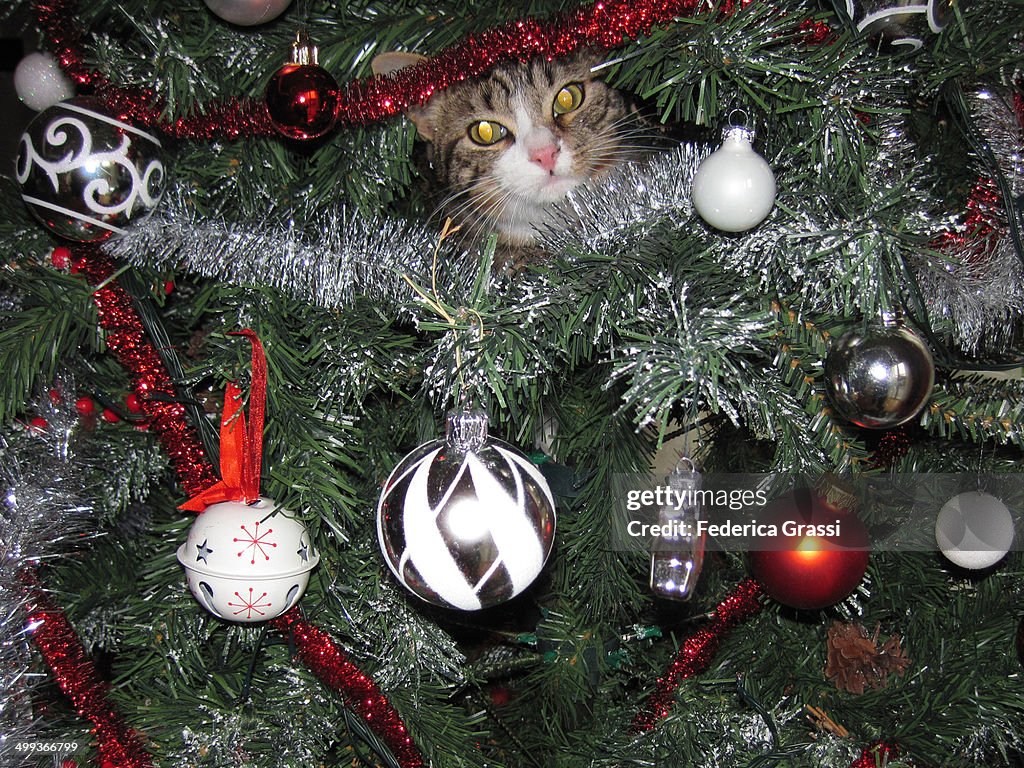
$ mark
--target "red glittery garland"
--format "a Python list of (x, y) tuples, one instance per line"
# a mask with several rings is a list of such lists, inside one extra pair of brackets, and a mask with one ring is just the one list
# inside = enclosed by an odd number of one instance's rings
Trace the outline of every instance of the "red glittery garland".
[[(366, 125), (392, 117), (456, 82), (482, 75), (501, 62), (524, 61), (540, 55), (554, 60), (585, 48), (608, 51), (649, 33), (655, 26), (709, 12), (705, 0), (600, 0), (542, 21), (531, 18), (516, 20), (469, 37), (419, 65), (402, 70), (392, 77), (353, 81), (341, 89), (336, 125)], [(95, 91), (95, 95), (118, 116), (137, 125), (156, 127), (178, 138), (204, 140), (277, 135), (262, 100), (236, 99), (194, 107), (192, 116), (169, 122), (163, 114), (167, 103), (148, 89), (115, 87), (104, 74), (87, 66), (80, 44), (83, 32), (73, 21), (77, 0), (36, 0), (36, 19), (61, 65), (74, 81)], [(825, 24), (805, 22), (797, 28), (805, 42), (825, 42), (832, 34)], [(713, 13), (726, 16), (752, 0), (723, 0)]]
[(278, 631), (293, 638), (298, 656), (322, 682), (341, 696), (347, 705), (362, 717), (386, 743), (402, 768), (421, 768), (425, 763), (408, 733), (407, 728), (397, 712), (372, 679), (360, 671), (334, 642), (327, 633), (301, 618), (296, 608), (270, 622)]
[(31, 638), (51, 672), (52, 678), (72, 703), (77, 713), (92, 723), (92, 731), (96, 736), (100, 768), (152, 768), (153, 763), (143, 747), (139, 734), (130, 728), (108, 699), (108, 686), (103, 681), (63, 611), (50, 601), (36, 582), (34, 574), (27, 574), (23, 577), (28, 586), (28, 604), (27, 625)]
[(686, 639), (665, 674), (656, 681), (655, 691), (648, 697), (633, 721), (633, 731), (638, 732), (652, 730), (659, 721), (669, 715), (679, 686), (682, 681), (708, 669), (711, 664), (725, 637), (734, 627), (757, 614), (762, 606), (763, 587), (754, 579), (746, 579), (738, 584), (734, 590), (720, 603), (712, 614), (707, 624)]
[(106, 75), (89, 67), (80, 45), (84, 33), (74, 20), (79, 0), (36, 0), (34, 8), (37, 23), (49, 42), (49, 47), (68, 76), (76, 83), (92, 92), (108, 110), (123, 120), (142, 126), (157, 127), (178, 139), (207, 140), (277, 135), (262, 101), (250, 99), (232, 99), (196, 106), (193, 117), (170, 121), (165, 118), (166, 101), (150, 89), (120, 87), (112, 84)]
[(992, 254), (1003, 234), (1003, 212), (1002, 199), (994, 179), (982, 176), (974, 185), (965, 206), (966, 212), (962, 224), (958, 229), (944, 232), (932, 243), (935, 248), (958, 256), (966, 263), (982, 262)]
[(851, 764), (850, 768), (876, 768), (887, 765), (889, 761), (895, 759), (898, 755), (898, 748), (893, 744), (883, 741), (878, 741), (870, 747), (863, 749), (860, 757)]
[(185, 418), (185, 407), (176, 401), (175, 387), (159, 355), (149, 339), (128, 293), (112, 279), (114, 269), (112, 261), (98, 249), (79, 245), (73, 250), (77, 267), (96, 288), (93, 298), (98, 311), (99, 325), (106, 333), (105, 340), (108, 347), (132, 378), (131, 385), (147, 418), (147, 427), (152, 431), (170, 459), (186, 492), (191, 496), (216, 483), (217, 479), (200, 440)]

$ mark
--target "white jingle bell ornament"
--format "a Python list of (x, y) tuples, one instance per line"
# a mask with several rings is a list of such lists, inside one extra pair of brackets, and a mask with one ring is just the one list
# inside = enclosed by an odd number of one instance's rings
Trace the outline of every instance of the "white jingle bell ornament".
[(230, 23), (243, 26), (251, 26), (265, 23), (274, 19), (284, 12), (292, 0), (204, 0), (205, 4), (216, 16)]
[(693, 179), (691, 197), (694, 207), (703, 220), (717, 229), (731, 233), (749, 230), (762, 222), (773, 208), (776, 192), (776, 182), (771, 167), (753, 148), (754, 131), (748, 127), (730, 126), (723, 131), (723, 141), (721, 147), (702, 161)]
[(305, 525), (271, 500), (261, 496), (256, 502), (229, 501), (212, 504), (203, 511), (190, 528), (187, 540), (177, 550), (177, 559), (184, 566), (190, 591), (205, 608), (218, 618), (245, 623), (265, 621), (281, 615), (297, 603), (307, 587), (311, 571), (319, 561), (319, 555), (314, 551)]
[(261, 343), (253, 331), (247, 329), (236, 334), (247, 336), (252, 343), (252, 379), (248, 430), (240, 402), (240, 391), (232, 382), (227, 385), (221, 428), (221, 481), (199, 493), (179, 508), (201, 512), (190, 528), (186, 542), (177, 549), (177, 559), (185, 569), (189, 588), (199, 603), (217, 618), (249, 624), (276, 618), (294, 606), (305, 592), (313, 568), (319, 560), (304, 524), (271, 500), (259, 495), (267, 365)]
[(556, 523), (554, 500), (546, 480), (522, 453), (504, 442), (487, 437), (488, 417), (479, 410), (449, 415), (447, 438), (425, 443), (403, 458), (386, 481), (377, 508), (378, 539), (386, 563), (400, 583), (422, 600), (451, 609), (477, 610), (496, 605), (519, 595), (540, 574), (552, 549)]

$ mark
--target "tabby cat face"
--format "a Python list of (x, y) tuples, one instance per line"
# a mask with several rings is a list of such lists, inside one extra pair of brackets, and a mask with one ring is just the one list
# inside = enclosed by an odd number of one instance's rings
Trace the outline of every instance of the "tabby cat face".
[[(559, 226), (551, 206), (573, 188), (619, 164), (632, 149), (627, 144), (633, 117), (622, 94), (592, 76), (591, 68), (596, 59), (581, 57), (555, 62), (539, 60), (497, 68), (481, 80), (457, 83), (409, 112), (421, 136), (431, 144), (431, 163), (447, 195), (440, 211), (474, 235), (495, 230), (504, 242), (515, 246), (532, 244), (537, 226)], [(404, 66), (420, 60), (407, 54), (384, 54), (374, 61), (375, 72), (387, 71), (377, 60), (398, 55)]]

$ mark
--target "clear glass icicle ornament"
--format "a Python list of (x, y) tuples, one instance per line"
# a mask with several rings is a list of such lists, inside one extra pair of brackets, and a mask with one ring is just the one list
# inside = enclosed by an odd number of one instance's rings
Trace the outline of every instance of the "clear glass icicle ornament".
[(662, 535), (654, 537), (651, 548), (650, 587), (655, 594), (665, 598), (684, 601), (692, 596), (701, 571), (704, 555), (706, 534), (699, 530), (698, 523), (702, 517), (701, 490), (702, 476), (692, 459), (683, 456), (667, 479), (671, 493), (667, 503), (659, 508), (656, 524), (661, 527)]

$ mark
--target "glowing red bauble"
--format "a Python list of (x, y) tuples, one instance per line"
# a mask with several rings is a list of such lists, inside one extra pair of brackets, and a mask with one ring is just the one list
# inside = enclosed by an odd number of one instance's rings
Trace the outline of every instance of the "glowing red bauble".
[(867, 569), (869, 539), (863, 523), (853, 514), (830, 506), (819, 498), (812, 497), (804, 503), (797, 503), (791, 495), (775, 501), (766, 512), (766, 522), (776, 527), (779, 535), (762, 541), (763, 549), (749, 553), (752, 574), (764, 587), (767, 594), (782, 604), (799, 609), (819, 609), (835, 604), (850, 595), (860, 583)]
[(302, 64), (293, 62), (282, 66), (272, 77), (266, 89), (266, 105), (273, 125), (280, 133), (289, 138), (303, 140), (316, 138), (328, 132), (335, 123), (339, 104), (339, 94), (337, 82), (328, 72), (317, 64)]

